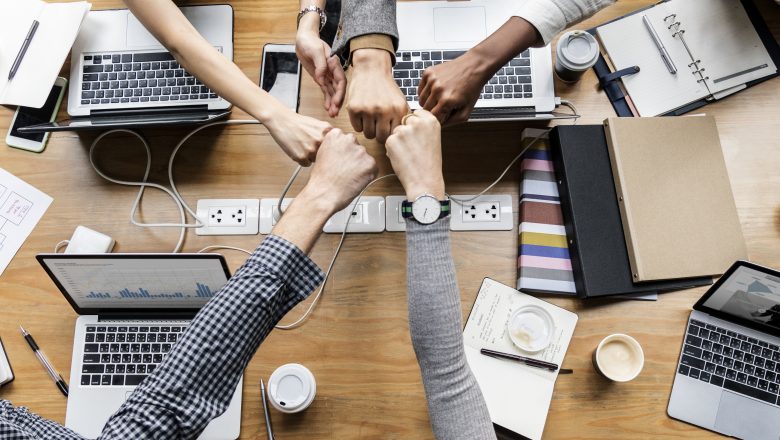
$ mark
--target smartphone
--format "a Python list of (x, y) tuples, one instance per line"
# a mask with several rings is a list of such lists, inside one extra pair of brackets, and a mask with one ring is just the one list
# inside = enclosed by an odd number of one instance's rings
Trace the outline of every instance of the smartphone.
[(291, 44), (266, 44), (263, 48), (260, 82), (260, 87), (293, 111), (298, 111), (301, 70), (301, 65), (295, 53), (295, 46)]
[(40, 152), (44, 149), (49, 136), (49, 132), (43, 133), (22, 133), (17, 130), (20, 128), (54, 121), (59, 110), (67, 83), (67, 79), (59, 76), (55, 81), (54, 85), (49, 94), (44, 105), (40, 108), (34, 108), (19, 106), (14, 115), (6, 139), (6, 144), (12, 147), (23, 149), (35, 152)]

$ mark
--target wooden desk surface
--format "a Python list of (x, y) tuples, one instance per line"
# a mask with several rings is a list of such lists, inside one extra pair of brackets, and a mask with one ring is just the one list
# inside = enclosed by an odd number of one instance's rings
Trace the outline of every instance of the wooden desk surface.
[[(299, 416), (271, 412), (278, 438), (431, 438), (423, 389), (408, 333), (405, 284), (405, 239), (403, 234), (388, 232), (376, 235), (349, 235), (322, 300), (308, 323), (298, 330), (272, 332), (246, 370), (241, 438), (265, 438), (257, 383), (284, 362), (301, 362), (310, 368), (318, 380), (318, 393), (312, 407)], [(37, 154), (0, 146), (0, 166), (54, 197), (54, 203), (0, 279), (0, 333), (17, 376), (15, 381), (0, 390), (0, 397), (64, 423), (66, 403), (17, 332), (19, 322), (29, 330), (63, 375), (69, 373), (75, 313), (35, 261), (34, 254), (49, 251), (81, 224), (114, 236), (118, 252), (167, 252), (173, 248), (179, 232), (167, 229), (140, 229), (129, 224), (128, 213), (136, 190), (104, 182), (90, 169), (86, 149), (96, 134), (54, 133), (44, 153)], [(685, 324), (691, 306), (706, 289), (702, 288), (662, 295), (657, 302), (586, 301), (552, 298), (553, 302), (579, 314), (580, 320), (564, 364), (576, 374), (558, 378), (545, 433), (547, 438), (638, 438), (712, 435), (666, 416), (666, 409)], [(751, 261), (780, 268), (780, 127), (775, 119), (780, 110), (780, 80), (775, 79), (703, 108), (716, 117)], [(182, 151), (176, 166), (177, 185), (190, 205), (202, 198), (277, 197), (294, 167), (262, 126), (213, 128), (193, 139)], [(447, 130), (444, 135), (445, 179), (450, 193), (474, 193), (489, 184), (517, 152), (523, 123), (478, 124)], [(509, 232), (464, 232), (451, 234), (464, 314), (468, 312), (484, 276), (512, 285), (516, 278), (517, 230)], [(235, 60), (249, 77), (257, 81), (263, 43), (294, 41), (297, 0), (232, 0), (235, 17)], [(642, 375), (632, 383), (615, 385), (596, 376), (589, 356), (601, 338), (615, 332), (629, 333), (641, 342), (647, 357)], [(580, 123), (597, 123), (615, 114), (591, 71), (576, 86), (556, 85), (559, 95), (574, 102), (583, 116)], [(100, 163), (110, 174), (139, 179), (145, 157), (136, 140), (118, 135), (104, 143)], [(165, 182), (165, 164), (170, 150), (188, 129), (145, 131), (153, 146), (155, 181)], [(150, 189), (140, 214), (144, 221), (177, 221), (177, 212), (167, 197)], [(216, 243), (254, 248), (263, 236), (201, 237), (189, 233), (183, 250), (192, 251)], [(576, 27), (587, 28), (652, 2), (646, 0), (623, 0)], [(302, 113), (325, 119), (319, 91), (306, 76), (302, 88)], [(339, 237), (323, 234), (312, 255), (321, 266), (327, 264)], [(780, 8), (770, 0), (757, 1), (776, 37), (780, 39)], [(517, 208), (519, 166), (494, 189), (494, 193), (513, 194)], [(397, 181), (387, 179), (369, 190), (368, 195), (403, 194)], [(381, 175), (391, 171), (380, 145), (364, 142), (379, 163)], [(13, 110), (0, 106), (0, 137), (5, 138)], [(94, 0), (93, 10), (123, 6), (118, 0)], [(245, 256), (226, 252), (232, 270), (236, 270)], [(352, 132), (344, 112), (332, 123)], [(292, 194), (307, 180), (304, 171)], [(234, 110), (232, 118), (246, 118), (241, 110)], [(300, 305), (290, 316), (297, 316), (304, 308)]]

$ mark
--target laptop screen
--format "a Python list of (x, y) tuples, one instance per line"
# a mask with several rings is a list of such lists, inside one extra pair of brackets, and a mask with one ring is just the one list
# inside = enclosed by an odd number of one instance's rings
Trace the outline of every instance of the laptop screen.
[(740, 262), (725, 275), (697, 305), (714, 314), (739, 323), (751, 323), (750, 327), (776, 334), (780, 331), (780, 273), (747, 263)]
[(199, 309), (225, 285), (230, 275), (221, 254), (127, 254), (81, 255), (51, 254), (37, 256), (41, 264), (77, 312), (84, 314), (104, 313), (114, 310), (120, 311), (141, 310), (175, 310), (182, 311)]

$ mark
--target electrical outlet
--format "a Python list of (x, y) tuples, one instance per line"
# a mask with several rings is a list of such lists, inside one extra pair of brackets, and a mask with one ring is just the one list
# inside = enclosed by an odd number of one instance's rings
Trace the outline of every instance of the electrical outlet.
[(197, 216), (204, 226), (195, 229), (196, 235), (256, 235), (258, 231), (258, 218), (260, 199), (200, 199), (197, 205)]
[(481, 196), (468, 202), (460, 203), (453, 199), (471, 199), (474, 195), (453, 195), (451, 201), (451, 231), (480, 231), (503, 230), (513, 230), (514, 220), (511, 195), (490, 195)]
[(323, 232), (328, 233), (343, 233), (347, 218), (351, 216), (347, 228), (347, 232), (356, 233), (372, 233), (383, 232), (385, 229), (385, 198), (380, 196), (361, 196), (356, 206), (354, 200), (344, 209), (336, 213), (328, 220), (323, 228)]
[(386, 210), (385, 221), (385, 226), (386, 230), (391, 232), (406, 231), (406, 224), (405, 220), (402, 216), (401, 205), (404, 200), (406, 200), (406, 196), (387, 196), (385, 199)]
[[(279, 208), (279, 198), (262, 199), (260, 203), (260, 211), (259, 230), (260, 234), (270, 234), (273, 227), (278, 221), (281, 215), (281, 211)], [(292, 202), (295, 198), (285, 198), (282, 203), (282, 210), (286, 209)]]

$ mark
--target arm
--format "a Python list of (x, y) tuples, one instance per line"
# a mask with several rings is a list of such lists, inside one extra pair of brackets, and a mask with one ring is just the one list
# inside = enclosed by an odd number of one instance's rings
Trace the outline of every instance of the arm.
[(341, 15), (339, 27), (333, 45), (333, 54), (342, 54), (349, 49), (351, 41), (357, 37), (369, 35), (383, 35), (389, 37), (391, 46), (387, 47), (385, 43), (379, 43), (386, 49), (391, 47), (390, 51), (394, 52), (398, 45), (398, 32), (396, 22), (396, 7), (395, 0), (341, 0)]
[(376, 165), (372, 157), (355, 141), (354, 137), (333, 129), (324, 140), (308, 183), (274, 228), (273, 235), (267, 237), (254, 253), (219, 292), (197, 315), (169, 355), (155, 372), (143, 381), (105, 426), (101, 438), (196, 438), (211, 420), (226, 411), (241, 375), (262, 341), (285, 314), (308, 295), (323, 279), (322, 271), (306, 256), (317, 239), (324, 224), (331, 215), (346, 206), (375, 175)]
[(41, 417), (36, 414), (32, 413), (25, 407), (14, 407), (8, 400), (0, 400), (0, 438), (6, 439), (33, 440), (46, 440), (54, 438), (65, 440), (85, 440), (83, 437), (58, 423)]
[(220, 53), (203, 38), (171, 0), (124, 0), (131, 11), (144, 25), (174, 56), (181, 65), (220, 96), (245, 111), (265, 125), (282, 148), (289, 156), (304, 166), (308, 166), (316, 155), (316, 151), (325, 133), (331, 127), (327, 123), (299, 115), (286, 107), (255, 84), (232, 62)]
[[(410, 334), (421, 372), (433, 431), (437, 439), (496, 439), (492, 423), (480, 389), (467, 363), (463, 341), (459, 291), (449, 241), (449, 217), (428, 225), (423, 225), (407, 218), (407, 279)], [(441, 165), (440, 127), (435, 117), (426, 111), (419, 111), (404, 125), (397, 128), (386, 144), (389, 158), (406, 191), (407, 200), (413, 200), (423, 194), (429, 194), (441, 199), (445, 196)]]
[(452, 61), (428, 68), (424, 73), (418, 90), (421, 105), (435, 114), (442, 124), (451, 125), (466, 121), (474, 107), (484, 84), (494, 75), (496, 71), (508, 63), (511, 59), (530, 47), (548, 44), (556, 34), (565, 28), (588, 17), (604, 7), (612, 4), (616, 0), (527, 0), (522, 6), (508, 21), (486, 39), (463, 55)]

